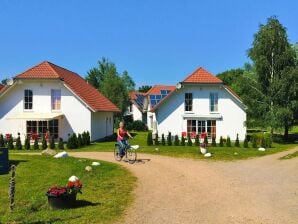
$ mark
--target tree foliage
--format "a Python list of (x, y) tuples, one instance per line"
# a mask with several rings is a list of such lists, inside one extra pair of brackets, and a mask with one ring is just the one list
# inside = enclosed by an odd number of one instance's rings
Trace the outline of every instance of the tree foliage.
[(144, 85), (138, 88), (139, 93), (140, 92), (144, 92), (145, 93), (149, 91), (149, 90), (153, 87), (148, 85)]

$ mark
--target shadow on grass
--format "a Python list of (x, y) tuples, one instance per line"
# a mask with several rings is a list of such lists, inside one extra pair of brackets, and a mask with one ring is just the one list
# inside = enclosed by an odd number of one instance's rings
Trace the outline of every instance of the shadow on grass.
[(79, 208), (93, 206), (91, 207), (95, 206), (100, 205), (102, 204), (98, 202), (97, 203), (89, 202), (91, 201), (81, 200), (77, 200), (75, 204), (72, 208)]
[(9, 166), (16, 165), (14, 166), (18, 166), (20, 163), (27, 162), (28, 162), (28, 160), (9, 160)]

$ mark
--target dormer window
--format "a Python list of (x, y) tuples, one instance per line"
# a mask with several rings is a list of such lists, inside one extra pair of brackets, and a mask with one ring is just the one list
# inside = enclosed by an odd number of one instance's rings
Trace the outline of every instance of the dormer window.
[(33, 91), (28, 89), (24, 90), (24, 109), (27, 110), (32, 110), (33, 108)]

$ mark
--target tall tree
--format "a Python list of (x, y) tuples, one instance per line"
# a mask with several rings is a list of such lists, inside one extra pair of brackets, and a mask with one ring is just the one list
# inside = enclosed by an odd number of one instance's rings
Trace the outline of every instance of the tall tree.
[(144, 92), (145, 93), (149, 91), (149, 90), (153, 87), (148, 85), (144, 85), (140, 87), (139, 87), (138, 91), (140, 92)]
[(135, 89), (136, 84), (135, 83), (131, 77), (129, 75), (127, 71), (124, 71), (121, 77), (128, 92), (130, 91), (134, 91)]
[[(287, 138), (288, 129), (291, 125), (294, 111), (291, 107), (287, 106), (284, 102), (284, 98), (289, 99), (289, 100), (295, 98), (295, 92), (292, 91), (296, 88), (290, 88), (286, 91), (283, 86), (291, 86), (296, 84), (291, 81), (296, 80), (295, 66), (296, 68), (296, 56), (295, 52), (289, 43), (285, 27), (283, 27), (276, 17), (270, 17), (265, 25), (260, 24), (259, 31), (254, 36), (254, 40), (251, 48), (249, 49), (248, 54), (254, 63), (256, 71), (259, 87), (254, 89), (261, 95), (264, 108), (263, 113), (263, 117), (269, 124), (271, 128), (271, 133), (273, 133), (273, 129), (277, 127), (285, 127), (285, 138)], [(289, 77), (292, 77), (290, 81)]]

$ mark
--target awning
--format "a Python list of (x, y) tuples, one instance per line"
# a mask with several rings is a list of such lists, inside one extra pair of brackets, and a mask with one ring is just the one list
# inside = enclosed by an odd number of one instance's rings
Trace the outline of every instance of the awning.
[(48, 120), (57, 119), (63, 116), (63, 114), (61, 113), (42, 113), (26, 112), (22, 112), (24, 113), (20, 113), (12, 115), (7, 117), (7, 119), (15, 119), (32, 120)]
[(209, 119), (214, 120), (218, 120), (222, 119), (222, 115), (220, 113), (204, 114), (194, 114), (190, 113), (188, 114), (184, 114), (182, 115), (183, 119), (198, 119), (207, 120)]

